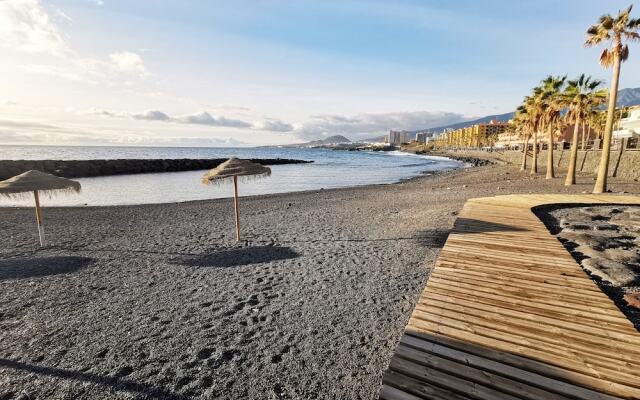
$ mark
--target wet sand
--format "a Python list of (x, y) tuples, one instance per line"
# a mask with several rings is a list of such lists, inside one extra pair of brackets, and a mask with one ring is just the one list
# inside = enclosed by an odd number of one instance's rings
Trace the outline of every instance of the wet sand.
[[(562, 178), (547, 182), (542, 175), (532, 178), (511, 166), (491, 165), (413, 179), (396, 184), (241, 198), (244, 242), (234, 241), (233, 210), (229, 199), (170, 204), (89, 208), (61, 208), (44, 210), (51, 247), (38, 249), (32, 209), (0, 209), (0, 399), (158, 399), (162, 398), (285, 399), (376, 399), (383, 373), (457, 213), (468, 198), (514, 193), (581, 193), (592, 189), (591, 177), (581, 176), (577, 186), (565, 189)], [(613, 179), (613, 191), (640, 192), (639, 182), (626, 183)]]

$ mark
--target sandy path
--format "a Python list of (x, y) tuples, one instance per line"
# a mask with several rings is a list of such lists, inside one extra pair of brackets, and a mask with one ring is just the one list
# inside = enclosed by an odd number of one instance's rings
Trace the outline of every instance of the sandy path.
[[(0, 399), (206, 398), (249, 399), (376, 398), (381, 377), (453, 220), (467, 198), (519, 192), (580, 192), (592, 189), (591, 178), (581, 178), (581, 185), (565, 190), (561, 178), (551, 182), (519, 173), (514, 166), (490, 166), (416, 179), (400, 184), (246, 198), (241, 202), (246, 242), (237, 246), (233, 240), (233, 215), (229, 200), (123, 207), (46, 209), (49, 238), (56, 238), (57, 246), (38, 251), (32, 224), (33, 210), (0, 210)], [(614, 182), (615, 191), (640, 192), (640, 185)]]

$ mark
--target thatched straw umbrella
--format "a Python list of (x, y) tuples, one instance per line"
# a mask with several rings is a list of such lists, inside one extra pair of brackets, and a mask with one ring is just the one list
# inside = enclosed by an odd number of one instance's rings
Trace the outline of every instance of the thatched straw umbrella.
[(271, 172), (270, 168), (264, 166), (247, 160), (243, 160), (233, 157), (203, 175), (202, 181), (204, 184), (221, 183), (232, 179), (234, 187), (234, 203), (236, 223), (236, 237), (239, 242), (240, 238), (240, 222), (238, 200), (238, 185), (237, 183), (238, 177), (243, 177), (243, 179), (249, 179), (270, 176)]
[(58, 192), (79, 192), (82, 186), (78, 182), (64, 178), (59, 177), (36, 170), (31, 170), (21, 174), (0, 182), (0, 196), (14, 198), (27, 197), (29, 192), (33, 192), (35, 202), (36, 214), (36, 219), (40, 241), (40, 245), (44, 247), (44, 224), (40, 205), (39, 192), (51, 193)]

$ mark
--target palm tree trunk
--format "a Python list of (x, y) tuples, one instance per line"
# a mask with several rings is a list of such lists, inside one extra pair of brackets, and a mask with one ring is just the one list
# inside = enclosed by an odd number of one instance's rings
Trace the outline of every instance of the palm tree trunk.
[[(569, 165), (567, 174), (564, 185), (568, 186), (576, 184), (576, 168), (578, 152), (578, 133), (580, 125), (578, 119), (576, 119), (572, 141), (571, 146), (571, 151)], [(584, 144), (584, 128), (583, 130), (583, 146)]]
[(530, 174), (537, 174), (538, 172), (537, 164), (538, 152), (538, 137), (537, 128), (534, 132), (533, 147), (532, 162)]
[[(582, 127), (581, 144), (581, 150), (583, 150), (583, 152), (586, 148), (585, 133), (584, 124), (583, 122)], [(588, 138), (586, 139), (587, 141), (588, 139)]]
[(523, 149), (523, 154), (521, 167), (520, 171), (525, 171), (527, 167), (527, 157), (528, 149), (529, 135), (526, 135), (525, 138)]
[(553, 137), (553, 124), (549, 124), (548, 131), (549, 129), (548, 136), (548, 149), (547, 162), (546, 175), (546, 179), (550, 179), (555, 178), (554, 171), (554, 166), (553, 159), (554, 153), (553, 144), (554, 146)]
[(614, 61), (612, 83), (609, 96), (609, 102), (603, 142), (603, 146), (596, 182), (592, 193), (598, 194), (607, 191), (607, 178), (610, 155), (610, 151), (613, 127), (617, 97), (621, 64), (620, 63), (620, 54), (616, 51), (614, 54)]

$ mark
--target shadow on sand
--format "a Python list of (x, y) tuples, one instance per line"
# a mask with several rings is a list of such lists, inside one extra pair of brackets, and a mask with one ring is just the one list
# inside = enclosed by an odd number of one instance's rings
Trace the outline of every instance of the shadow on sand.
[(426, 230), (419, 231), (415, 238), (421, 246), (428, 248), (442, 248), (444, 245), (451, 231), (448, 229), (432, 229)]
[(144, 394), (146, 398), (169, 399), (187, 399), (187, 397), (162, 389), (118, 377), (103, 376), (97, 374), (31, 364), (2, 358), (0, 358), (0, 367), (10, 369), (24, 371), (30, 374), (41, 375), (91, 383), (111, 387), (117, 390), (121, 390), (135, 393)]
[(463, 234), (493, 232), (512, 231), (526, 231), (524, 229), (517, 227), (499, 223), (490, 222), (467, 218), (459, 218), (455, 221), (452, 233)]
[(263, 263), (280, 260), (292, 259), (301, 256), (289, 247), (269, 246), (254, 246), (256, 247), (237, 248), (224, 250), (197, 256), (193, 256), (180, 258), (173, 260), (178, 264), (193, 267), (216, 267), (220, 268), (240, 266)]
[(94, 260), (90, 258), (74, 256), (50, 256), (48, 257), (22, 258), (4, 260), (0, 260), (0, 281), (4, 280), (39, 277), (69, 273), (82, 269), (89, 265)]

